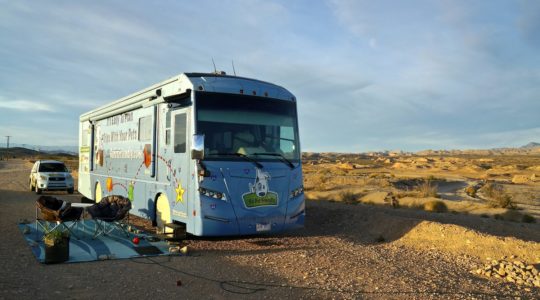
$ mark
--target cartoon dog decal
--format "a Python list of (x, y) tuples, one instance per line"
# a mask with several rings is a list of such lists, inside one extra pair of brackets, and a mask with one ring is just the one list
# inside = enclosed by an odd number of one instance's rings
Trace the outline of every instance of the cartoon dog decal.
[(255, 194), (259, 197), (265, 197), (268, 192), (268, 181), (270, 180), (270, 176), (268, 173), (261, 170), (257, 168), (256, 171), (256, 179), (254, 184), (249, 183), (250, 192)]

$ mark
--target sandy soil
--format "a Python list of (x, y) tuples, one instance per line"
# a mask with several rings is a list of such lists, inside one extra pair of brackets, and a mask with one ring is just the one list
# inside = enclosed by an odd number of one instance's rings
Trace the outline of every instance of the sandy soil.
[[(538, 297), (540, 289), (534, 288), (527, 290), (517, 285), (489, 279), (470, 273), (487, 258), (515, 254), (528, 263), (540, 264), (540, 225), (508, 222), (448, 213), (437, 214), (414, 210), (321, 201), (308, 201), (306, 229), (277, 236), (249, 237), (225, 239), (192, 239), (185, 242), (191, 250), (191, 256), (144, 259), (101, 261), (91, 263), (44, 265), (37, 262), (16, 225), (20, 219), (31, 219), (35, 216), (34, 205), (36, 195), (28, 191), (27, 183), (30, 163), (15, 160), (0, 163), (0, 235), (3, 241), (0, 245), (0, 260), (2, 264), (0, 279), (0, 299), (71, 298), (151, 298), (272, 299), (295, 298), (326, 299), (330, 298), (405, 299), (501, 299), (513, 297), (528, 299)], [(55, 193), (59, 197), (78, 203), (78, 196)]]

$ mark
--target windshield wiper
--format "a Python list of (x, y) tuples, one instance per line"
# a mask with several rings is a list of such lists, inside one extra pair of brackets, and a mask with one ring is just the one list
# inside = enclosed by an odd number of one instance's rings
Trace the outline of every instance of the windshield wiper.
[(258, 162), (252, 158), (246, 155), (241, 153), (227, 152), (225, 153), (216, 153), (206, 154), (208, 155), (217, 156), (221, 155), (228, 156), (235, 156), (240, 157), (246, 160), (247, 161), (251, 162), (257, 166), (259, 168), (263, 168), (263, 165)]
[(274, 156), (282, 158), (280, 160), (287, 165), (292, 169), (296, 168), (295, 167), (295, 165), (289, 160), (286, 157), (279, 153), (253, 153), (253, 155), (261, 155)]

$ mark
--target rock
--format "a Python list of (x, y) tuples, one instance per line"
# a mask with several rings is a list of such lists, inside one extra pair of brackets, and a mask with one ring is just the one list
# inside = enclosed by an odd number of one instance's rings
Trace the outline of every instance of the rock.
[(488, 270), (485, 274), (487, 277), (491, 277), (492, 272), (490, 271), (492, 270)]
[(498, 274), (501, 276), (505, 276), (506, 274), (505, 269), (501, 267), (500, 269), (499, 267)]
[(517, 184), (530, 182), (531, 180), (531, 178), (525, 175), (514, 175), (512, 179), (512, 182)]

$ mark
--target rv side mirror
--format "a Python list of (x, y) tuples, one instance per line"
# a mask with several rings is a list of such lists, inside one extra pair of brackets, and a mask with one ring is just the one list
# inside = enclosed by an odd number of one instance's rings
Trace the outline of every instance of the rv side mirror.
[(193, 139), (191, 153), (191, 158), (193, 159), (197, 159), (199, 160), (204, 158), (204, 134), (195, 134), (194, 136), (193, 134)]

